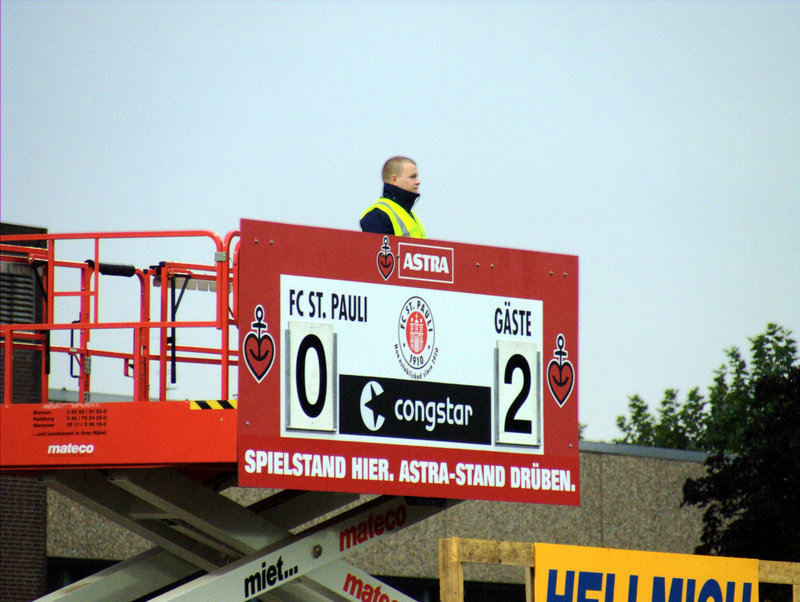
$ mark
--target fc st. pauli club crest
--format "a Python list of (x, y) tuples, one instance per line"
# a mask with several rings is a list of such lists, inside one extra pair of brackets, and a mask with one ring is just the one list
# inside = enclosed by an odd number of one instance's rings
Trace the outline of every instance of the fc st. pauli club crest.
[(251, 330), (245, 335), (242, 346), (242, 353), (244, 357), (246, 366), (256, 381), (260, 383), (268, 373), (273, 364), (275, 352), (275, 345), (273, 337), (267, 332), (268, 326), (263, 320), (265, 311), (259, 303), (254, 310), (255, 321), (251, 322)]
[(401, 362), (401, 366), (410, 376), (409, 369), (414, 370), (416, 378), (419, 371), (424, 370), (421, 376), (427, 376), (436, 358), (435, 335), (433, 313), (425, 300), (418, 296), (413, 296), (403, 304), (398, 321), (398, 343), (396, 347), (396, 352)]

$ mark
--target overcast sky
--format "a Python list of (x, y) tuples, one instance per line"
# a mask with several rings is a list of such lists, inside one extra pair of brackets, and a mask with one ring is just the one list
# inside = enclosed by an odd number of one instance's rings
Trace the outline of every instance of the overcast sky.
[(432, 238), (580, 256), (580, 414), (588, 439), (609, 440), (620, 435), (613, 422), (635, 392), (655, 406), (666, 388), (708, 387), (729, 345), (744, 347), (772, 321), (800, 334), (800, 2), (355, 2), (2, 0), (2, 221), (48, 227), (53, 232), (183, 229), (234, 230), (242, 217), (353, 230), (362, 212), (380, 193), (379, 169), (388, 156), (404, 153), (419, 162), (422, 195), (417, 211)]

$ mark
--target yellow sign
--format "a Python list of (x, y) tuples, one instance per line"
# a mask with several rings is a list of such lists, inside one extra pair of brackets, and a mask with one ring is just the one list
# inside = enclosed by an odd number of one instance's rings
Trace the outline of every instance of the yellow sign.
[(758, 602), (758, 560), (636, 551), (536, 543), (534, 547), (534, 599), (540, 602)]

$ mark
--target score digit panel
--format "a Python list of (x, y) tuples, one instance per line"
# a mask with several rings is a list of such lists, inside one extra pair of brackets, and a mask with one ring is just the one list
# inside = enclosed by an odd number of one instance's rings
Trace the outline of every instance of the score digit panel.
[(366, 234), (243, 220), (241, 231), (238, 308), (241, 353), (239, 366), (239, 484), (245, 486), (397, 494), (431, 497), (579, 504), (577, 397), (577, 257)]

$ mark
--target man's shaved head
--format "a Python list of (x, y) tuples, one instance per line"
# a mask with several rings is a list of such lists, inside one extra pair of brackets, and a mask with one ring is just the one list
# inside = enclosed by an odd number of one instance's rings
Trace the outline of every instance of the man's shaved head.
[(402, 172), (403, 168), (406, 163), (409, 163), (416, 166), (416, 162), (407, 157), (401, 156), (396, 156), (387, 160), (383, 166), (382, 175), (383, 181), (389, 183), (391, 182), (391, 176), (400, 176)]

